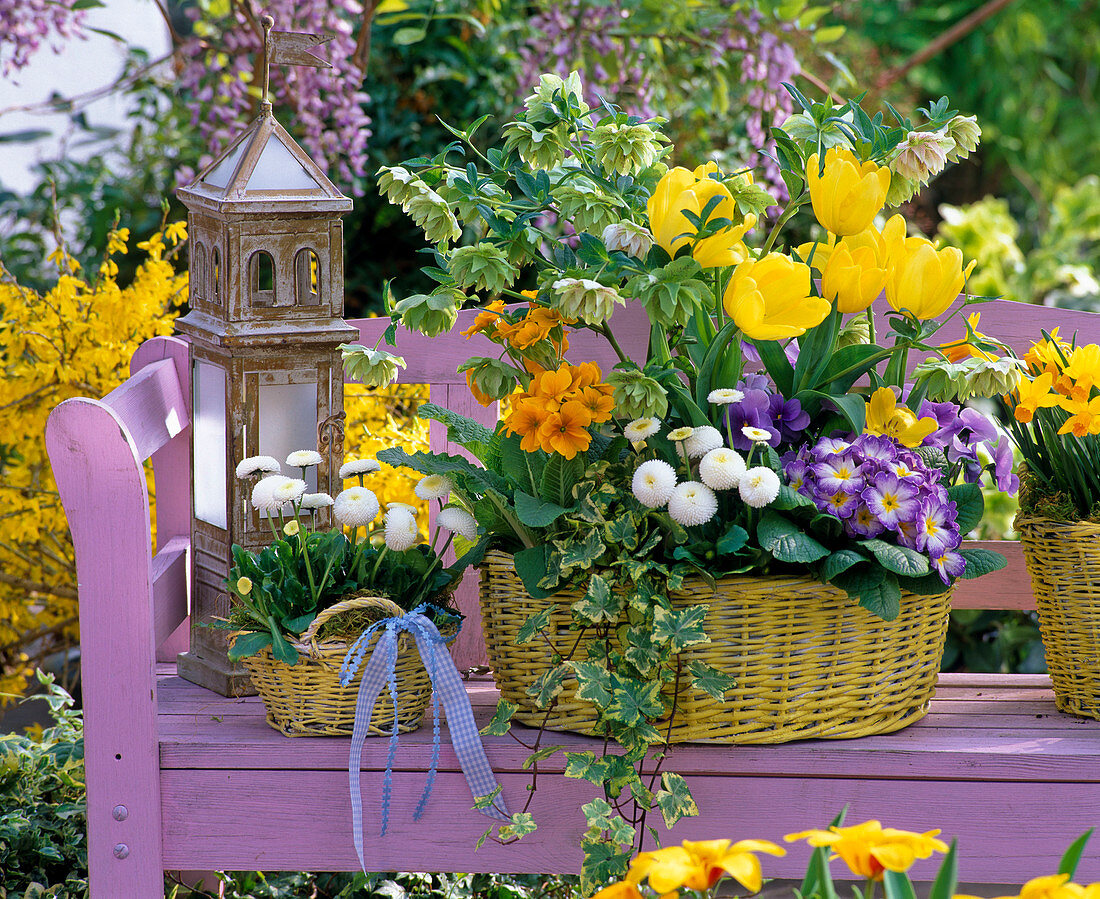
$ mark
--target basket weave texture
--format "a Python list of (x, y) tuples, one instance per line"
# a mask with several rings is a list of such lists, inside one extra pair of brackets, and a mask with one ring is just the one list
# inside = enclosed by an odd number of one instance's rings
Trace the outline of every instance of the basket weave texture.
[[(950, 591), (934, 597), (903, 593), (899, 617), (887, 623), (858, 606), (842, 591), (805, 577), (735, 577), (719, 580), (716, 593), (701, 579), (690, 579), (672, 597), (673, 606), (708, 605), (704, 628), (712, 642), (682, 652), (684, 670), (697, 659), (736, 679), (724, 702), (692, 688), (689, 675), (679, 690), (669, 742), (778, 743), (807, 738), (850, 738), (896, 731), (924, 716), (933, 693), (943, 652), (950, 605)], [(543, 600), (531, 597), (514, 571), (511, 556), (490, 551), (481, 569), (481, 608), (489, 659), (501, 696), (520, 707), (514, 717), (525, 725), (594, 734), (595, 708), (575, 698), (576, 680), (570, 679), (549, 710), (539, 710), (526, 692), (550, 663), (552, 653), (541, 638), (519, 647), (513, 643), (525, 619), (553, 604), (557, 606), (546, 632), (555, 652), (564, 658), (587, 659), (583, 644), (574, 652), (579, 631), (573, 625), (569, 606), (583, 594), (567, 591)]]
[(1031, 579), (1048, 670), (1053, 684), (1057, 707), (1067, 713), (1100, 719), (1100, 525), (1084, 522), (1067, 523), (1019, 514), (1015, 522)]
[[(349, 736), (353, 730), (357, 697), (364, 665), (346, 688), (339, 684), (340, 669), (349, 645), (342, 640), (317, 640), (318, 629), (328, 620), (343, 613), (367, 609), (378, 609), (378, 619), (405, 615), (405, 611), (390, 599), (370, 596), (357, 596), (337, 603), (320, 612), (299, 641), (290, 641), (300, 654), (297, 662), (293, 667), (277, 661), (268, 649), (242, 660), (267, 711), (267, 723), (286, 736)], [(402, 632), (398, 640), (396, 670), (398, 733), (408, 733), (419, 728), (432, 691), (430, 678), (422, 663), (413, 636)], [(369, 734), (388, 736), (393, 731), (394, 707), (387, 688), (383, 688), (370, 719)], [(365, 659), (375, 649), (380, 633), (374, 632)], [(450, 641), (458, 629), (441, 627), (441, 633)]]

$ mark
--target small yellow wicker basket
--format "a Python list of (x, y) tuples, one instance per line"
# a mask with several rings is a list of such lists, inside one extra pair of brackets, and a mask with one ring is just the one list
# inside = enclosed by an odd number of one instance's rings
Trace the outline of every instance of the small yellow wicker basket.
[[(350, 644), (342, 640), (317, 640), (322, 625), (339, 615), (370, 609), (378, 612), (375, 620), (405, 615), (404, 610), (391, 600), (372, 596), (355, 596), (321, 611), (299, 641), (291, 642), (300, 654), (297, 663), (291, 667), (276, 660), (268, 649), (242, 660), (267, 710), (267, 723), (287, 736), (331, 736), (350, 735), (353, 730), (357, 696), (362, 674), (362, 667), (346, 688), (339, 684), (340, 668)], [(418, 729), (431, 695), (431, 683), (412, 636), (404, 632), (399, 638), (396, 669), (398, 732), (404, 734)], [(371, 715), (369, 733), (389, 736), (393, 729), (394, 707), (385, 688)], [(457, 633), (457, 625), (439, 628), (449, 642)], [(373, 651), (378, 638), (377, 632), (370, 641), (366, 657)]]
[(1084, 522), (1064, 523), (1020, 513), (1015, 522), (1031, 579), (1048, 669), (1054, 688), (1057, 707), (1067, 713), (1100, 719), (1100, 525)]
[[(736, 679), (724, 702), (692, 688), (689, 676), (678, 695), (670, 742), (777, 743), (809, 738), (850, 738), (896, 731), (924, 716), (933, 693), (943, 652), (950, 605), (950, 591), (933, 597), (903, 593), (900, 614), (894, 621), (884, 621), (858, 606), (842, 591), (808, 578), (734, 577), (719, 580), (716, 593), (701, 579), (693, 579), (671, 597), (674, 607), (709, 605), (704, 627), (712, 642), (686, 650), (681, 656), (685, 667), (697, 659)], [(490, 551), (481, 569), (481, 607), (489, 660), (502, 696), (520, 707), (514, 718), (527, 725), (593, 734), (595, 708), (575, 697), (576, 680), (570, 680), (549, 710), (538, 709), (526, 691), (550, 664), (550, 649), (542, 639), (517, 647), (514, 640), (527, 617), (556, 604), (547, 632), (554, 651), (564, 658), (587, 658), (583, 645), (575, 652), (578, 634), (569, 609), (583, 594), (566, 592), (540, 600), (528, 595), (508, 555)]]

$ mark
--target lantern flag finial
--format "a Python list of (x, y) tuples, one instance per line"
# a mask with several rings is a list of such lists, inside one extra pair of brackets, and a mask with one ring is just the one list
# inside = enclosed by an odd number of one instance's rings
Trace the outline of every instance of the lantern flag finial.
[(263, 101), (266, 112), (270, 112), (269, 83), (269, 71), (271, 65), (288, 65), (332, 68), (332, 63), (314, 54), (314, 48), (333, 39), (333, 34), (320, 34), (273, 31), (274, 19), (269, 15), (263, 15), (260, 20), (264, 32)]

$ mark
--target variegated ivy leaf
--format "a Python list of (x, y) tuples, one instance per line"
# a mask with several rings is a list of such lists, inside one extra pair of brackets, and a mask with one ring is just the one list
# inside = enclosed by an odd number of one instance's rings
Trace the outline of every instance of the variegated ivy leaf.
[(567, 661), (577, 679), (578, 685), (576, 696), (580, 700), (589, 702), (600, 708), (604, 708), (611, 698), (610, 685), (610, 673), (605, 666), (597, 662), (585, 662)]
[(537, 826), (531, 813), (522, 812), (513, 814), (510, 824), (502, 825), (499, 829), (499, 837), (505, 840), (521, 838), (535, 832)]
[(511, 719), (519, 707), (503, 698), (499, 698), (494, 716), (486, 726), (480, 730), (481, 735), (502, 736), (509, 732)]
[(660, 648), (653, 642), (651, 629), (643, 626), (634, 626), (627, 631), (626, 636), (624, 655), (625, 659), (638, 670), (641, 675), (647, 676), (660, 660)]
[(519, 646), (531, 642), (539, 632), (547, 628), (553, 613), (558, 607), (553, 604), (545, 609), (528, 617), (513, 640), (513, 644)]
[(619, 850), (603, 840), (595, 838), (585, 838), (582, 842), (583, 858), (580, 879), (580, 888), (583, 895), (589, 896), (608, 884), (623, 880), (628, 870), (631, 855), (630, 851)]
[(563, 580), (570, 577), (577, 571), (582, 570), (586, 571), (590, 569), (595, 561), (605, 553), (606, 547), (601, 540), (598, 530), (590, 529), (582, 541), (554, 541), (556, 549), (551, 567), (556, 562)]
[(658, 791), (655, 797), (657, 805), (664, 819), (667, 828), (671, 829), (679, 820), (685, 817), (693, 817), (699, 814), (698, 807), (686, 783), (682, 777), (672, 772), (666, 772), (662, 774), (662, 789)]
[(521, 766), (525, 771), (538, 765), (537, 763), (553, 755), (565, 747), (560, 744), (540, 749), (528, 756), (523, 762)]
[(626, 788), (640, 782), (639, 775), (631, 758), (625, 755), (608, 755), (604, 757), (605, 767), (605, 775), (602, 781), (609, 796), (616, 797)]
[(678, 611), (659, 607), (654, 610), (654, 639), (660, 643), (667, 644), (673, 653), (678, 653), (691, 646), (709, 643), (710, 639), (703, 629), (704, 620), (709, 606), (701, 605), (686, 608)]
[(632, 846), (635, 835), (633, 827), (620, 816), (617, 815), (611, 819), (608, 828), (608, 839), (613, 843), (617, 845), (627, 847)]
[(606, 830), (610, 825), (610, 819), (614, 811), (613, 807), (602, 797), (598, 797), (586, 804), (582, 805), (581, 809), (584, 815), (588, 827), (598, 830)]
[(605, 710), (608, 717), (628, 727), (636, 727), (646, 721), (660, 717), (664, 712), (664, 705), (660, 694), (661, 682), (622, 678), (613, 673), (612, 678), (612, 699)]
[(556, 697), (561, 693), (565, 681), (570, 675), (569, 667), (563, 663), (548, 669), (538, 676), (535, 681), (527, 688), (526, 693), (535, 701), (537, 708), (548, 708)]
[(493, 802), (500, 793), (503, 788), (498, 784), (492, 792), (483, 796), (476, 797), (473, 808), (478, 809), (486, 809), (492, 806)]
[(720, 701), (725, 700), (725, 693), (736, 685), (736, 679), (700, 661), (693, 661), (689, 667), (693, 685), (696, 689), (707, 694)]
[(629, 515), (622, 515), (615, 518), (604, 527), (605, 537), (609, 544), (621, 547), (625, 550), (632, 553), (637, 549), (639, 542), (638, 527), (633, 517)]
[(605, 578), (600, 575), (592, 575), (588, 588), (583, 598), (573, 604), (573, 612), (575, 619), (585, 624), (613, 623), (617, 621), (626, 601), (620, 592), (614, 591)]
[(565, 752), (566, 761), (565, 776), (576, 779), (582, 779), (597, 785), (602, 784), (606, 775), (607, 767), (605, 757), (597, 758), (593, 751)]

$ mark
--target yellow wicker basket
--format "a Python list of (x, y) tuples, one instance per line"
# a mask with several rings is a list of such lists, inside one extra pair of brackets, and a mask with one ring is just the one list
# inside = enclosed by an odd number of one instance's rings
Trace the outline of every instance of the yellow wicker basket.
[[(339, 684), (340, 668), (349, 646), (342, 640), (317, 640), (317, 632), (325, 622), (340, 614), (367, 609), (378, 609), (378, 619), (404, 615), (405, 611), (391, 600), (372, 596), (355, 596), (320, 612), (300, 640), (291, 643), (299, 652), (298, 662), (292, 667), (277, 661), (268, 649), (242, 660), (267, 710), (267, 723), (287, 736), (324, 736), (350, 735), (353, 729), (357, 696), (362, 674), (362, 667), (346, 688)], [(418, 729), (431, 695), (431, 683), (412, 636), (404, 632), (399, 638), (396, 672), (398, 732), (407, 733)], [(385, 687), (374, 708), (368, 731), (376, 735), (390, 735), (393, 725), (395, 708)], [(450, 640), (457, 634), (457, 627), (441, 627), (441, 633)], [(379, 636), (377, 632), (371, 639), (365, 658), (369, 658)]]
[[(808, 738), (850, 738), (896, 731), (924, 716), (933, 693), (942, 656), (950, 606), (950, 591), (934, 597), (903, 593), (900, 616), (887, 623), (856, 605), (844, 592), (810, 578), (736, 577), (719, 580), (716, 594), (699, 578), (672, 595), (673, 606), (709, 605), (704, 627), (712, 642), (682, 653), (685, 666), (698, 659), (736, 680), (723, 703), (685, 683), (679, 690), (671, 742), (776, 743)], [(556, 604), (547, 632), (553, 650), (564, 658), (587, 658), (583, 647), (574, 652), (578, 632), (571, 620), (570, 606), (582, 593), (561, 593), (547, 599), (534, 599), (526, 592), (508, 555), (491, 551), (481, 567), (481, 604), (489, 661), (502, 696), (520, 707), (514, 718), (523, 723), (558, 730), (593, 733), (595, 707), (574, 697), (576, 681), (570, 679), (550, 710), (539, 710), (526, 692), (551, 661), (545, 641), (513, 645), (520, 628), (529, 616)]]
[(1067, 713), (1100, 719), (1100, 525), (1084, 522), (1064, 523), (1020, 513), (1015, 522), (1031, 579), (1048, 669), (1054, 688), (1057, 707)]

